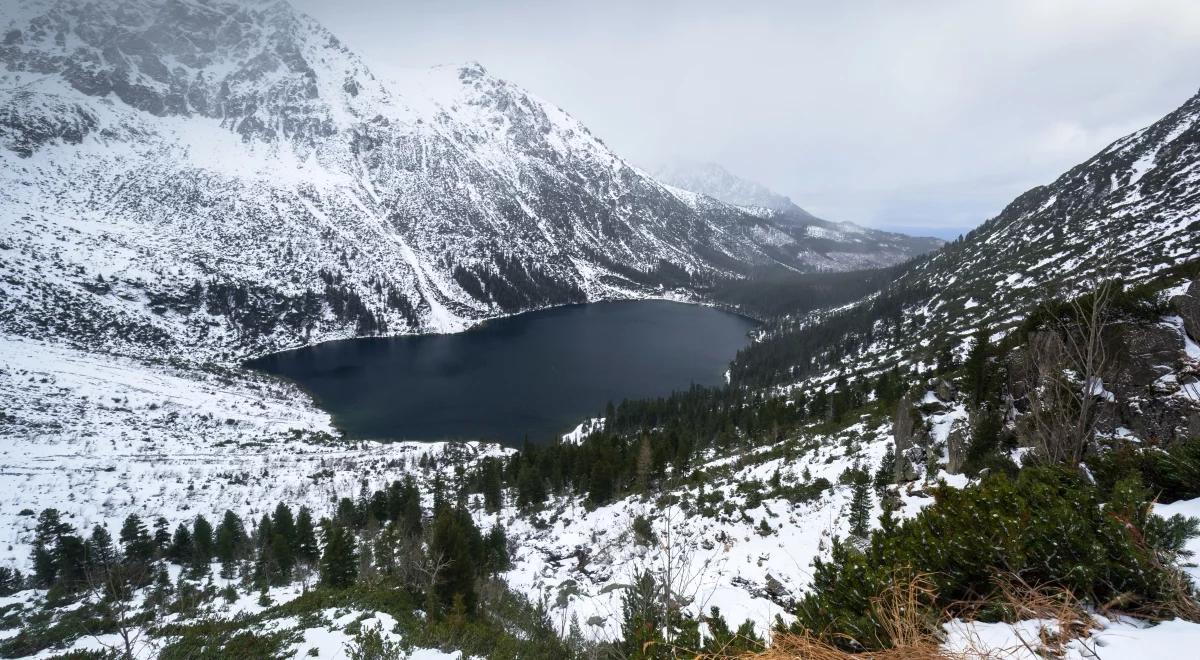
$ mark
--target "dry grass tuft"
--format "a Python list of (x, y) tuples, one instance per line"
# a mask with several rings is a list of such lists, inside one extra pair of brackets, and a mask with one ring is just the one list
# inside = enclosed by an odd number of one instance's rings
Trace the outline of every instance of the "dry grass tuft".
[(768, 650), (750, 657), (760, 660), (951, 660), (958, 657), (942, 650), (936, 642), (922, 642), (912, 646), (898, 647), (877, 651), (858, 653), (853, 653), (842, 650), (812, 636), (799, 634), (780, 634), (775, 637), (771, 646)]
[[(890, 588), (873, 600), (873, 612), (890, 638), (890, 648), (856, 653), (838, 647), (833, 640), (808, 633), (784, 633), (776, 635), (769, 649), (746, 657), (759, 660), (1001, 660), (1016, 657), (1061, 657), (1073, 640), (1086, 640), (1096, 628), (1095, 620), (1089, 611), (1071, 592), (1057, 587), (1030, 585), (1015, 575), (1001, 575), (996, 580), (996, 591), (991, 598), (958, 603), (943, 611), (936, 611), (930, 605), (935, 595), (929, 576), (918, 575), (905, 580), (895, 580)], [(942, 623), (955, 619), (974, 621), (985, 611), (1003, 611), (1010, 620), (1036, 620), (1043, 623), (1035, 627), (1012, 628), (1018, 643), (1002, 648), (989, 648), (971, 628), (960, 629), (963, 648), (953, 651), (943, 648)]]
[[(888, 588), (872, 600), (872, 613), (886, 634), (891, 647), (883, 650), (854, 653), (843, 650), (830, 641), (811, 634), (780, 633), (774, 637), (770, 648), (761, 653), (750, 656), (759, 660), (949, 660), (955, 656), (941, 649), (937, 633), (939, 618), (931, 606), (937, 596), (932, 582), (927, 575), (897, 573)], [(839, 640), (853, 644), (856, 640)]]
[(1031, 585), (1015, 574), (997, 574), (994, 582), (997, 593), (989, 599), (957, 604), (953, 609), (957, 618), (968, 622), (978, 620), (982, 609), (1002, 609), (1010, 621), (1042, 621), (1032, 632), (1014, 627), (1013, 634), (1019, 642), (1011, 647), (997, 648), (986, 648), (969, 627), (965, 631), (968, 636), (965, 656), (972, 658), (1008, 658), (1026, 651), (1034, 657), (1059, 657), (1066, 653), (1068, 644), (1075, 640), (1086, 640), (1096, 628), (1095, 619), (1073, 593), (1063, 588), (1045, 585)]

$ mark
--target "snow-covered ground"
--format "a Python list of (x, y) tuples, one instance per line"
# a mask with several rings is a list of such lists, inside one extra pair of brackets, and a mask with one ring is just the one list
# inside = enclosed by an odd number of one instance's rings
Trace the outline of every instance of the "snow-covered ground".
[[(318, 516), (329, 512), (333, 496), (355, 497), (365, 481), (372, 490), (414, 471), (421, 455), (439, 456), (450, 449), (446, 443), (347, 442), (335, 435), (327, 414), (315, 408), (309, 397), (290, 384), (242, 370), (202, 371), (76, 350), (55, 344), (0, 335), (0, 392), (10, 393), (0, 425), (0, 564), (26, 569), (36, 513), (51, 506), (63, 512), (66, 520), (81, 530), (101, 522), (114, 531), (127, 514), (136, 513), (149, 520), (162, 515), (172, 525), (202, 513), (211, 518), (229, 508), (251, 523), (282, 500), (294, 507), (307, 504)], [(464, 443), (453, 447), (466, 460), (511, 451), (492, 444)]]
[[(830, 436), (811, 434), (732, 457), (713, 457), (702, 466), (708, 485), (684, 487), (653, 499), (633, 496), (590, 509), (582, 498), (560, 498), (552, 501), (542, 513), (531, 519), (510, 506), (499, 514), (514, 548), (514, 568), (503, 576), (518, 591), (546, 601), (553, 619), (564, 635), (576, 621), (586, 635), (598, 640), (618, 639), (622, 596), (637, 574), (648, 569), (657, 575), (674, 574), (674, 590), (691, 602), (690, 611), (707, 613), (714, 605), (733, 626), (750, 619), (761, 634), (768, 633), (776, 617), (791, 621), (791, 603), (808, 588), (812, 561), (830, 549), (833, 537), (846, 538), (850, 487), (837, 482), (845, 470), (860, 466), (873, 474), (889, 450), (891, 423), (885, 420), (867, 418)], [(751, 491), (770, 492), (773, 482), (785, 487), (813, 483), (823, 478), (833, 485), (810, 501), (791, 501), (782, 497), (756, 497)], [(932, 500), (916, 489), (900, 489), (901, 515), (912, 515)], [(647, 518), (656, 539), (647, 545), (636, 541), (633, 526), (638, 517)], [(937, 477), (961, 486), (967, 480), (942, 473)], [(935, 418), (939, 422), (961, 414), (959, 407)], [(880, 503), (873, 496), (871, 520), (881, 515)], [(484, 516), (480, 520), (490, 525), (495, 518)]]
[[(387, 613), (348, 608), (327, 608), (307, 617), (285, 616), (268, 619), (251, 627), (258, 633), (284, 633), (290, 640), (283, 651), (296, 660), (315, 658), (327, 660), (344, 660), (355, 646), (360, 632), (377, 631), (382, 640), (401, 651), (400, 660), (462, 660), (462, 653), (415, 646), (405, 642), (404, 635), (398, 632), (397, 620)], [(61, 648), (48, 649), (24, 657), (28, 660), (44, 660), (67, 653), (81, 651), (111, 652), (124, 650), (124, 640), (118, 632), (83, 635)], [(135, 660), (152, 660), (173, 640), (169, 637), (152, 637), (139, 628), (129, 628), (130, 649)], [(259, 604), (260, 596), (242, 594), (236, 602), (209, 606), (200, 616), (227, 618), (258, 613), (267, 608)], [(285, 587), (274, 587), (266, 590), (266, 601), (277, 604), (296, 598), (301, 592), (301, 585), (296, 584)], [(15, 605), (33, 606), (45, 592), (30, 590), (0, 599), (0, 607)], [(218, 590), (236, 582), (220, 578), (215, 564), (210, 578)], [(157, 626), (185, 620), (179, 614), (170, 613), (156, 621)], [(139, 608), (148, 594), (146, 589), (135, 594), (132, 604)], [(0, 630), (0, 640), (17, 634), (18, 629)], [(180, 570), (172, 566), (172, 579), (178, 579)]]
[[(1064, 660), (1151, 660), (1195, 657), (1194, 651), (1200, 644), (1200, 624), (1176, 619), (1152, 625), (1129, 617), (1107, 618), (1093, 615), (1093, 629), (1086, 637), (1065, 642), (1060, 657)], [(1048, 656), (1040, 652), (1042, 632), (1055, 633), (1059, 630), (1058, 621), (1029, 620), (1011, 624), (955, 621), (945, 625), (947, 638), (944, 648), (953, 655), (967, 659), (1040, 660)]]

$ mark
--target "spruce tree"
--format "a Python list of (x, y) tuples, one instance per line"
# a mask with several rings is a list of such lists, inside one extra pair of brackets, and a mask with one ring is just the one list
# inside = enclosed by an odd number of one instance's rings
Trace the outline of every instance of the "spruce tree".
[(191, 533), (186, 524), (181, 523), (177, 527), (170, 543), (166, 551), (166, 556), (169, 561), (179, 565), (191, 565), (194, 554), (194, 545)]
[(852, 493), (849, 521), (851, 534), (860, 538), (866, 538), (868, 531), (868, 524), (870, 519), (871, 503), (870, 483), (864, 470), (861, 477), (855, 479), (851, 485)]
[(392, 521), (396, 521), (400, 519), (403, 513), (404, 501), (404, 484), (398, 480), (394, 480), (389, 485), (387, 489), (387, 520)]
[(192, 529), (193, 545), (192, 568), (194, 574), (203, 575), (209, 571), (214, 552), (214, 535), (212, 526), (203, 515), (198, 515), (194, 521)]
[(111, 535), (103, 525), (96, 524), (93, 528), (91, 535), (86, 544), (85, 548), (87, 555), (87, 564), (89, 571), (107, 571), (117, 564), (118, 558)]
[(255, 538), (255, 551), (253, 579), (259, 587), (265, 589), (275, 574), (274, 553), (272, 549), (272, 544), (275, 538), (271, 518), (265, 513), (259, 523)]
[(153, 558), (154, 550), (153, 540), (141, 519), (135, 514), (130, 514), (125, 520), (120, 532), (120, 539), (127, 563), (144, 564), (149, 562)]
[(7, 567), (0, 567), (0, 597), (5, 597), (13, 595), (20, 591), (24, 588), (24, 579), (20, 571)]
[(336, 522), (326, 521), (326, 539), (320, 563), (320, 581), (323, 586), (337, 589), (351, 587), (357, 578), (358, 560), (353, 534), (342, 525)]
[(485, 569), (488, 573), (495, 574), (508, 570), (511, 565), (511, 561), (508, 550), (508, 543), (505, 531), (500, 525), (494, 525), (484, 541), (485, 551)]
[(594, 461), (589, 478), (589, 501), (595, 505), (601, 505), (607, 503), (612, 497), (614, 493), (614, 484), (613, 467), (607, 456), (601, 455)]
[(272, 529), (271, 548), (273, 568), (272, 583), (283, 584), (289, 580), (294, 566), (297, 546), (295, 524), (290, 510), (285, 504), (281, 503), (276, 507), (272, 520)]
[(893, 483), (895, 474), (896, 454), (894, 444), (889, 443), (874, 478), (874, 487), (878, 492), (882, 493), (887, 486)]
[(62, 538), (73, 531), (71, 525), (62, 521), (58, 510), (51, 508), (41, 511), (34, 532), (32, 559), (34, 569), (34, 583), (44, 588), (52, 587), (58, 578), (59, 548)]
[(1000, 445), (1001, 434), (1004, 427), (1004, 421), (1000, 413), (988, 405), (983, 405), (977, 413), (970, 440), (966, 450), (965, 463), (964, 467), (968, 472), (975, 473), (987, 466), (989, 459), (997, 455)]
[(440, 472), (435, 472), (431, 486), (433, 505), (433, 510), (438, 511), (446, 505), (445, 483)]
[(336, 522), (342, 525), (353, 528), (358, 527), (361, 523), (360, 511), (353, 500), (347, 497), (344, 497), (339, 500), (335, 518)]
[(935, 371), (939, 374), (944, 373), (954, 368), (955, 364), (955, 360), (953, 354), (951, 343), (944, 343), (938, 347), (935, 357)]
[(295, 521), (292, 513), (289, 507), (280, 502), (275, 509), (272, 516), (272, 521), (273, 533), (285, 541), (289, 548), (294, 550), (296, 546), (296, 538)]
[(212, 540), (212, 553), (223, 564), (232, 563), (244, 556), (246, 548), (246, 529), (239, 516), (232, 511), (226, 510)]
[(972, 342), (964, 364), (964, 389), (967, 394), (969, 402), (974, 406), (978, 407), (986, 403), (990, 390), (989, 360), (991, 355), (991, 348), (989, 344), (989, 334), (986, 328), (981, 328), (977, 333)]
[(232, 568), (235, 562), (244, 556), (247, 540), (247, 536), (241, 519), (228, 509), (224, 514), (223, 518), (216, 531), (214, 539), (214, 557), (222, 563), (222, 575), (227, 578), (232, 577)]
[(87, 567), (87, 551), (85, 541), (76, 534), (65, 534), (60, 538), (57, 555), (57, 578), (56, 585), (72, 592), (86, 584), (88, 580)]
[(409, 475), (405, 478), (402, 519), (402, 527), (406, 534), (412, 537), (420, 536), (423, 530), (423, 526), (420, 491), (413, 477)]
[(535, 466), (526, 464), (521, 466), (518, 478), (517, 505), (524, 507), (538, 507), (543, 504), (546, 498), (541, 478)]
[(168, 522), (164, 517), (160, 516), (155, 519), (153, 527), (154, 532), (152, 538), (156, 556), (161, 556), (169, 544), (172, 538)]
[(206, 563), (210, 561), (215, 552), (214, 543), (214, 532), (211, 523), (202, 515), (198, 515), (193, 522), (192, 534), (195, 547), (196, 554), (203, 559)]
[(315, 565), (320, 557), (320, 551), (317, 541), (311, 511), (303, 505), (299, 510), (296, 521), (295, 532), (296, 560), (309, 565)]
[(482, 470), (481, 485), (484, 498), (485, 510), (489, 513), (495, 513), (499, 511), (502, 505), (502, 487), (499, 463), (493, 459), (489, 459), (484, 462)]
[(443, 606), (449, 607), (456, 595), (461, 595), (468, 611), (473, 611), (476, 600), (474, 586), (476, 575), (472, 553), (470, 533), (466, 526), (469, 522), (469, 516), (464, 516), (447, 507), (442, 507), (435, 516), (429, 546), (430, 556), (449, 563), (439, 576), (437, 591)]

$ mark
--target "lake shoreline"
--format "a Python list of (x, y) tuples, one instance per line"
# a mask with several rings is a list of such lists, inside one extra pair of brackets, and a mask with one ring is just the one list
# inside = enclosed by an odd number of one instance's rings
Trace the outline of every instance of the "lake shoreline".
[(483, 440), (517, 447), (527, 438), (534, 443), (550, 442), (585, 418), (598, 414), (608, 402), (667, 395), (693, 385), (723, 387), (729, 362), (749, 341), (758, 321), (708, 305), (662, 299), (609, 301), (559, 306), (488, 320), (462, 332), (332, 340), (247, 360), (243, 367), (261, 374), (282, 378), (303, 390), (350, 439)]

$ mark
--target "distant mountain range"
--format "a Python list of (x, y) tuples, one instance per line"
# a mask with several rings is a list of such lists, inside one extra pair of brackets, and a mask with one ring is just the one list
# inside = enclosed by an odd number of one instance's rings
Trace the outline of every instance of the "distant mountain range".
[(668, 184), (703, 194), (736, 206), (766, 209), (788, 215), (816, 221), (818, 219), (800, 207), (789, 198), (755, 182), (734, 175), (717, 163), (679, 160), (653, 169), (654, 177)]
[(17, 335), (69, 337), (107, 350), (233, 357), (332, 338), (383, 333), (455, 331), (483, 318), (565, 303), (665, 295), (692, 297), (703, 284), (771, 265), (802, 271), (847, 269), (894, 264), (937, 245), (808, 219), (798, 225), (783, 211), (753, 211), (663, 184), (628, 164), (566, 112), (473, 64), (416, 71), (399, 81), (383, 80), (321, 25), (282, 2), (19, 0), (4, 7), (0, 83), (0, 261), (7, 276), (0, 286), (0, 329)]
[[(698, 193), (737, 207), (750, 214), (801, 230), (811, 250), (807, 261), (823, 270), (844, 271), (890, 265), (904, 261), (897, 255), (929, 253), (945, 243), (937, 238), (919, 237), (867, 228), (848, 222), (833, 222), (816, 217), (795, 203), (789, 198), (753, 181), (738, 177), (717, 163), (680, 160), (654, 169), (655, 178), (672, 186)], [(858, 250), (847, 250), (845, 245), (856, 245)]]

